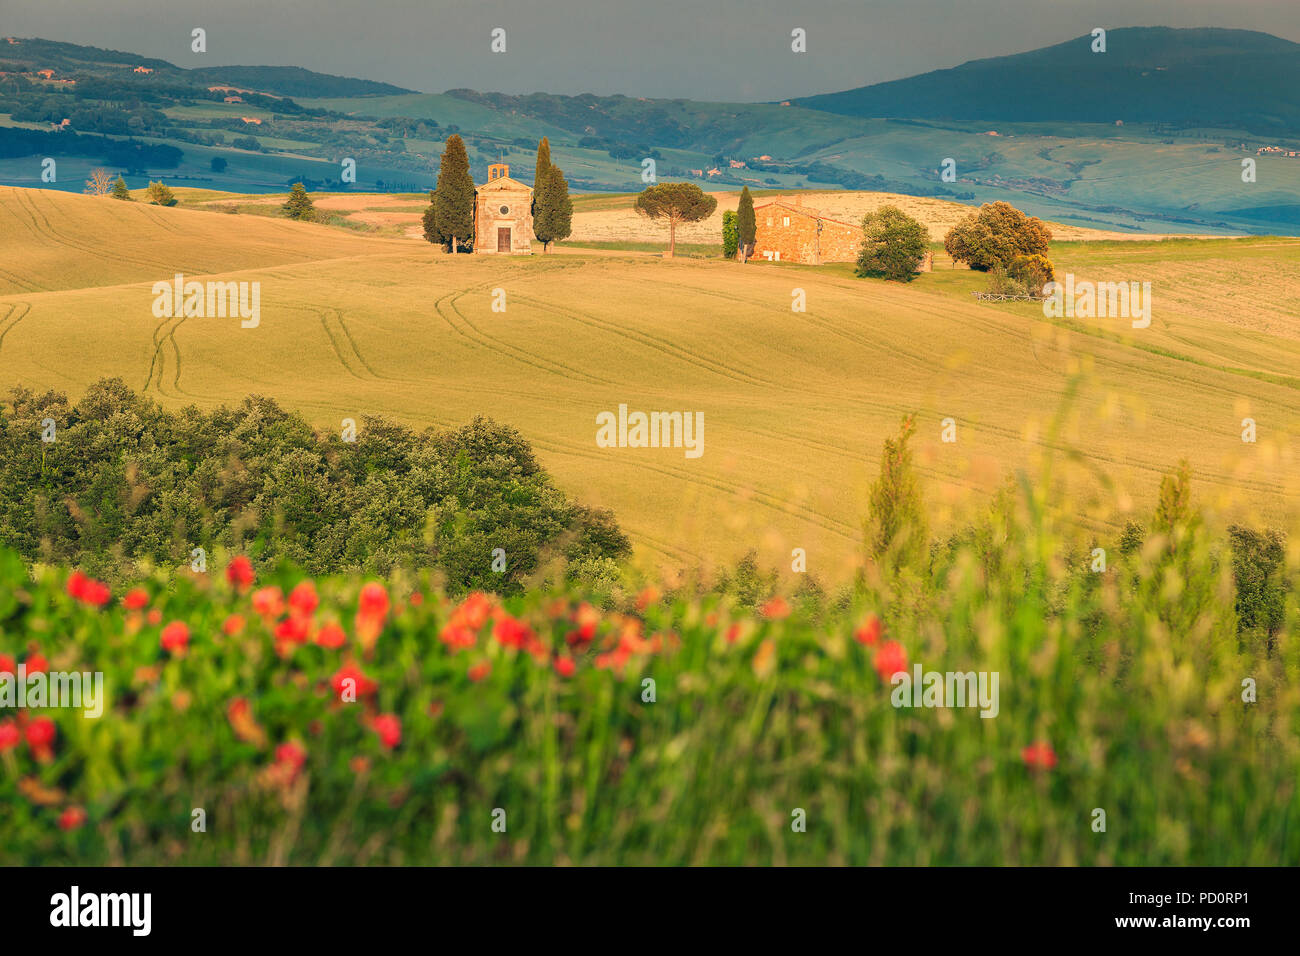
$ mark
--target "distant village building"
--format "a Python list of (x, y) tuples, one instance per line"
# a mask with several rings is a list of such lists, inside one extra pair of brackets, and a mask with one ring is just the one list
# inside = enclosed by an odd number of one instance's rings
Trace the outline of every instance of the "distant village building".
[(257, 125), (261, 125), (263, 121), (259, 118), (256, 118), (241, 116), (241, 120), (246, 124)]
[(136, 66), (133, 71), (134, 73), (147, 74), (154, 72), (153, 68), (149, 68), (144, 66)]
[(48, 79), (52, 79), (54, 75), (54, 70), (49, 68), (36, 71), (36, 75)]
[(769, 155), (764, 154), (758, 157), (758, 161), (767, 162), (773, 158)]
[(733, 169), (742, 169), (747, 167), (745, 162), (732, 159), (733, 160), (729, 160), (729, 167)]
[(533, 189), (525, 184), (510, 178), (508, 164), (498, 163), (488, 166), (488, 182), (476, 188), (474, 214), (474, 251), (487, 253), (526, 254), (531, 253), (531, 239), (533, 232), (532, 203)]
[(756, 227), (754, 256), (765, 260), (817, 265), (828, 262), (856, 261), (863, 238), (861, 227), (825, 217), (818, 210), (802, 205), (802, 197), (796, 196), (793, 201), (779, 200), (755, 207)]
[(224, 102), (229, 104), (230, 103), (240, 103), (244, 102), (241, 96), (233, 95), (224, 97)]

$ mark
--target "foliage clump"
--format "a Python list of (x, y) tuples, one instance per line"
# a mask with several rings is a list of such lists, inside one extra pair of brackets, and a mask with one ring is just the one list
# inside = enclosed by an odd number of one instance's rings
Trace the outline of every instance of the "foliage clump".
[[(477, 587), (506, 593), (554, 560), (561, 563), (626, 556), (631, 546), (609, 512), (591, 509), (567, 500), (540, 465), (527, 441), (514, 429), (482, 417), (454, 430), (419, 432), (381, 418), (364, 418), (351, 442), (340, 433), (318, 434), (304, 419), (265, 397), (249, 396), (236, 408), (166, 410), (114, 378), (92, 385), (78, 403), (57, 392), (13, 390), (8, 409), (0, 409), (0, 541), (30, 560), (71, 563), (112, 579), (136, 573), (140, 562), (169, 567), (188, 566), (194, 549), (245, 551), (263, 561), (285, 559), (313, 573), (353, 570), (383, 573), (405, 565), (438, 568), (453, 591)], [(40, 441), (46, 417), (55, 420), (55, 442)], [(504, 553), (500, 572), (493, 567), (496, 550)]]
[(954, 261), (967, 263), (971, 269), (986, 272), (998, 265), (1008, 268), (1018, 256), (1045, 256), (1052, 236), (1049, 229), (1039, 218), (1028, 216), (1005, 201), (984, 204), (978, 211), (969, 215), (950, 230), (944, 241), (945, 248)]

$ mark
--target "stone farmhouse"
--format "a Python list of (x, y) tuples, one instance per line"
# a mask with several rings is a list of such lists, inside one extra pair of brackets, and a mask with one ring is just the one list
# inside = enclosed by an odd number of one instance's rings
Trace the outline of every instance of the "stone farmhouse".
[(779, 200), (755, 207), (756, 226), (754, 256), (765, 260), (817, 265), (828, 262), (855, 261), (862, 243), (862, 227), (825, 217), (818, 210), (802, 205), (802, 197), (796, 196), (793, 201)]
[(489, 165), (487, 183), (478, 187), (475, 192), (474, 223), (474, 251), (487, 253), (530, 254), (533, 231), (532, 204), (532, 188), (509, 177), (509, 165), (502, 163)]

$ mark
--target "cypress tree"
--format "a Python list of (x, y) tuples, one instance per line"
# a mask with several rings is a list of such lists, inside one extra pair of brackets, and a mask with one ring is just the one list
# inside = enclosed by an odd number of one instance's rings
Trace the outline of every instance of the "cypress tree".
[(536, 218), (538, 208), (541, 204), (542, 195), (547, 183), (547, 173), (552, 165), (550, 155), (549, 139), (543, 136), (538, 145), (534, 182), (533, 193), (532, 213)]
[(446, 238), (438, 232), (436, 219), (437, 213), (437, 191), (429, 191), (430, 204), (422, 216), (422, 222), (424, 238), (430, 243), (446, 245)]
[(119, 200), (131, 201), (130, 192), (123, 178), (119, 175), (115, 182), (111, 191), (112, 197)]
[(456, 253), (463, 244), (472, 245), (475, 196), (475, 190), (464, 141), (457, 135), (453, 133), (447, 140), (441, 160), (436, 189), (436, 226), (438, 234), (447, 238), (450, 243), (450, 251)]
[(293, 184), (288, 198), (282, 206), (282, 210), (291, 218), (297, 220), (312, 220), (314, 211), (314, 205), (303, 184), (299, 182)]
[(559, 167), (551, 165), (543, 178), (544, 187), (541, 200), (536, 203), (534, 223), (534, 232), (543, 245), (544, 254), (550, 242), (567, 238), (571, 233), (572, 201), (568, 193), (567, 181)]
[(746, 260), (752, 253), (754, 244), (756, 240), (756, 221), (753, 200), (748, 187), (744, 186), (742, 190), (739, 201), (737, 220), (737, 225), (742, 261)]

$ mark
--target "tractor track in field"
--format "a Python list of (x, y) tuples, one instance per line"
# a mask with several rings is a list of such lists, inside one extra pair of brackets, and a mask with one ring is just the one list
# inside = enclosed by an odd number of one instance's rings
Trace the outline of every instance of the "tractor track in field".
[[(617, 383), (556, 361), (539, 358), (526, 350), (502, 341), (480, 330), (456, 306), (456, 302), (466, 295), (497, 287), (505, 287), (501, 284), (524, 273), (534, 276), (566, 268), (566, 264), (559, 263), (545, 268), (530, 270), (521, 269), (465, 288), (448, 291), (434, 301), (434, 310), (451, 330), (472, 344), (535, 369), (571, 380), (576, 379), (590, 384), (613, 385)], [(460, 324), (452, 319), (453, 313)]]
[[(621, 464), (674, 478), (698, 486), (732, 495), (748, 491), (753, 500), (787, 516), (805, 520), (846, 539), (856, 541), (858, 537), (858, 530), (848, 523), (805, 505), (793, 505), (775, 495), (753, 488), (745, 489), (711, 476), (695, 473), (683, 467), (641, 461), (627, 455)], [(544, 449), (549, 447), (554, 453), (590, 459), (607, 463), (609, 459), (593, 448), (587, 449), (576, 443), (554, 439), (530, 438), (531, 443)]]
[[(181, 364), (181, 353), (175, 338), (175, 332), (187, 319), (183, 315), (166, 319), (158, 325), (153, 334), (154, 350), (147, 379), (143, 391), (147, 392), (151, 386), (163, 397), (172, 398), (188, 394), (180, 386)], [(177, 395), (168, 395), (163, 386), (166, 364), (165, 349), (169, 342), (176, 362), (172, 385)], [(155, 376), (158, 382), (154, 386)]]
[(12, 294), (37, 293), (48, 291), (43, 287), (29, 279), (22, 278), (17, 273), (9, 272), (8, 270), (0, 269), (0, 279), (13, 284), (15, 288)]
[(588, 384), (611, 385), (619, 384), (612, 380), (587, 372), (561, 362), (540, 357), (522, 348), (502, 341), (482, 331), (476, 326), (457, 308), (456, 303), (468, 293), (463, 291), (451, 295), (447, 306), (473, 334), (461, 333), (489, 351), (545, 372), (557, 375), (567, 380), (580, 380)]
[(160, 227), (164, 231), (174, 234), (182, 234), (182, 230), (178, 229), (175, 224), (168, 221), (167, 214), (161, 208), (151, 204), (142, 204), (140, 208), (142, 214)]
[[(354, 378), (365, 381), (379, 381), (387, 379), (375, 371), (361, 354), (342, 317), (342, 313), (337, 309), (309, 305), (304, 307), (293, 307), (307, 310), (316, 315), (330, 343), (332, 349), (339, 363)], [(369, 377), (358, 372), (347, 356), (349, 350), (364, 371), (369, 372)], [(336, 334), (330, 323), (331, 318), (337, 324), (340, 334)], [(346, 346), (340, 343), (340, 338), (345, 342)]]
[(695, 366), (705, 371), (751, 387), (776, 388), (786, 387), (776, 382), (753, 375), (737, 367), (693, 353), (664, 339), (598, 318), (589, 313), (576, 311), (551, 304), (542, 300), (516, 295), (515, 301), (524, 303), (594, 329), (608, 333), (662, 353), (673, 359)]
[[(0, 320), (0, 349), (2, 351), (5, 338), (13, 328), (27, 316), (31, 309), (30, 303), (20, 301), (9, 306), (4, 318)], [(18, 312), (20, 306), (22, 311)]]
[(39, 216), (44, 226), (42, 232), (59, 245), (63, 245), (104, 261), (124, 262), (152, 269), (160, 269), (171, 272), (175, 271), (172, 266), (150, 259), (146, 260), (134, 255), (129, 255), (119, 252), (107, 254), (87, 243), (73, 239), (53, 227), (44, 211), (39, 209), (31, 196), (19, 193), (16, 200), (21, 204), (25, 204), (33, 216)]
[[(935, 365), (923, 356), (906, 351), (886, 341), (855, 334), (825, 319), (816, 319), (813, 323), (824, 330), (859, 345), (863, 345), (899, 357), (920, 370), (933, 372)], [(734, 306), (738, 303), (754, 306), (759, 309), (781, 311), (772, 301), (738, 296), (692, 285), (687, 287), (692, 295), (706, 296), (721, 299)], [(656, 284), (651, 280), (629, 277), (627, 281), (643, 284)], [(809, 320), (813, 312), (796, 313), (802, 319)]]

